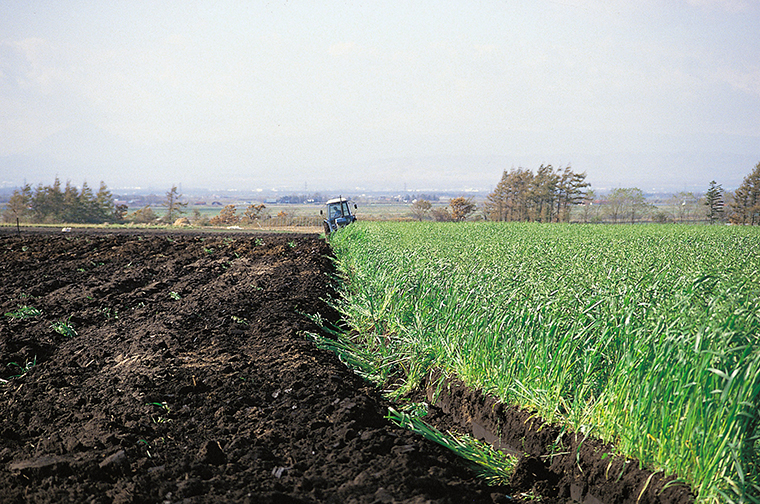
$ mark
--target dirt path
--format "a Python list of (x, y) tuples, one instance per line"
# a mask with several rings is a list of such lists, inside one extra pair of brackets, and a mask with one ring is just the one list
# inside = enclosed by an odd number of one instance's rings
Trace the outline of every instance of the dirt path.
[(524, 467), (514, 488), (485, 486), (450, 452), (392, 425), (384, 419), (388, 405), (375, 390), (346, 369), (332, 354), (320, 351), (304, 338), (303, 332), (320, 330), (306, 315), (318, 313), (330, 321), (338, 316), (323, 300), (330, 295), (331, 250), (315, 235), (233, 234), (87, 231), (15, 233), (15, 229), (0, 228), (0, 314), (12, 314), (0, 317), (0, 419), (0, 502), (341, 502), (521, 502), (521, 494), (540, 498), (540, 502), (569, 502), (569, 498)]

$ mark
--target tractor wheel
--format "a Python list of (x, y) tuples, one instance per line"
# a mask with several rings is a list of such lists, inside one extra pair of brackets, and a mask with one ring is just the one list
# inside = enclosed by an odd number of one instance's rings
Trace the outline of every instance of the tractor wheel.
[(323, 222), (324, 232), (326, 238), (329, 237), (330, 233), (331, 233), (331, 229), (328, 223), (327, 222)]

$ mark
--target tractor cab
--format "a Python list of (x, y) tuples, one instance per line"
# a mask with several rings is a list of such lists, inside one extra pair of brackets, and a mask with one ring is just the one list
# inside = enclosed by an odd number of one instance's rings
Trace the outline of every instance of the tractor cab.
[[(351, 212), (349, 201), (342, 197), (332, 199), (326, 202), (326, 212), (321, 210), (319, 213), (325, 217), (323, 224), (325, 235), (328, 236), (333, 232), (355, 221), (356, 217)], [(353, 208), (356, 209), (357, 207), (354, 203)]]

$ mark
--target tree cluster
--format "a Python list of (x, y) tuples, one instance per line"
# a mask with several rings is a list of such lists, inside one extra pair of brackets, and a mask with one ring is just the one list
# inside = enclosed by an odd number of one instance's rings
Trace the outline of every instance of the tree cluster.
[[(167, 209), (166, 214), (162, 217), (156, 214), (152, 208), (150, 203), (130, 214), (126, 219), (132, 222), (143, 224), (154, 224), (163, 221), (171, 225), (176, 218), (184, 214), (188, 203), (181, 201), (182, 195), (174, 184), (171, 189), (165, 193), (165, 198), (163, 202)], [(150, 195), (146, 200), (149, 201), (157, 199), (154, 195)]]
[(760, 161), (751, 173), (745, 178), (740, 186), (734, 191), (733, 200), (729, 205), (731, 213), (730, 219), (733, 223), (737, 224), (760, 225)]
[(699, 219), (698, 211), (700, 199), (699, 195), (693, 193), (688, 191), (682, 191), (672, 195), (669, 201), (670, 206), (674, 209), (672, 217), (672, 221), (682, 223), (691, 221), (693, 219)]
[(207, 223), (214, 226), (227, 225), (233, 225), (241, 223), (246, 224), (254, 224), (261, 219), (263, 212), (267, 207), (263, 204), (252, 204), (248, 206), (242, 215), (237, 215), (237, 209), (235, 204), (229, 204), (224, 207), (217, 216), (212, 217)]
[(485, 214), (489, 220), (502, 221), (569, 222), (571, 206), (582, 203), (586, 196), (585, 188), (591, 185), (585, 182), (586, 174), (573, 172), (569, 165), (563, 170), (556, 170), (550, 165), (541, 165), (535, 174), (530, 170), (520, 168), (504, 171), (501, 179), (494, 191), (488, 196), (485, 206)]
[(412, 215), (417, 219), (421, 221), (429, 217), (436, 222), (461, 222), (466, 220), (476, 211), (477, 207), (472, 198), (456, 197), (451, 199), (447, 207), (433, 207), (429, 200), (423, 199), (418, 199), (413, 202), (410, 208)]
[(125, 205), (115, 205), (113, 197), (105, 184), (101, 182), (98, 192), (94, 193), (85, 181), (80, 190), (68, 180), (64, 188), (60, 181), (57, 177), (52, 185), (44, 186), (40, 184), (33, 190), (30, 184), (26, 184), (23, 188), (15, 190), (10, 199), (3, 214), (5, 222), (20, 221), (38, 223), (98, 223), (122, 221), (127, 209)]
[(607, 212), (613, 223), (626, 222), (635, 223), (637, 219), (641, 219), (648, 211), (652, 209), (652, 205), (648, 204), (642, 189), (635, 188), (619, 188), (613, 189), (606, 199), (607, 208)]

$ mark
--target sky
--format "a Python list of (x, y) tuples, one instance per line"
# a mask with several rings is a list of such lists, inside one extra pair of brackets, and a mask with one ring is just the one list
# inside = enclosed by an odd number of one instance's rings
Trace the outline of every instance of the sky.
[(505, 169), (571, 166), (597, 188), (636, 186), (648, 190), (705, 190), (713, 178), (727, 188), (736, 187), (760, 159), (760, 0), (660, 0), (346, 1), (0, 1), (0, 186), (50, 183), (54, 177), (95, 186), (102, 179), (112, 188), (155, 185), (232, 189), (329, 190), (333, 188), (390, 188), (416, 190), (492, 189)]

